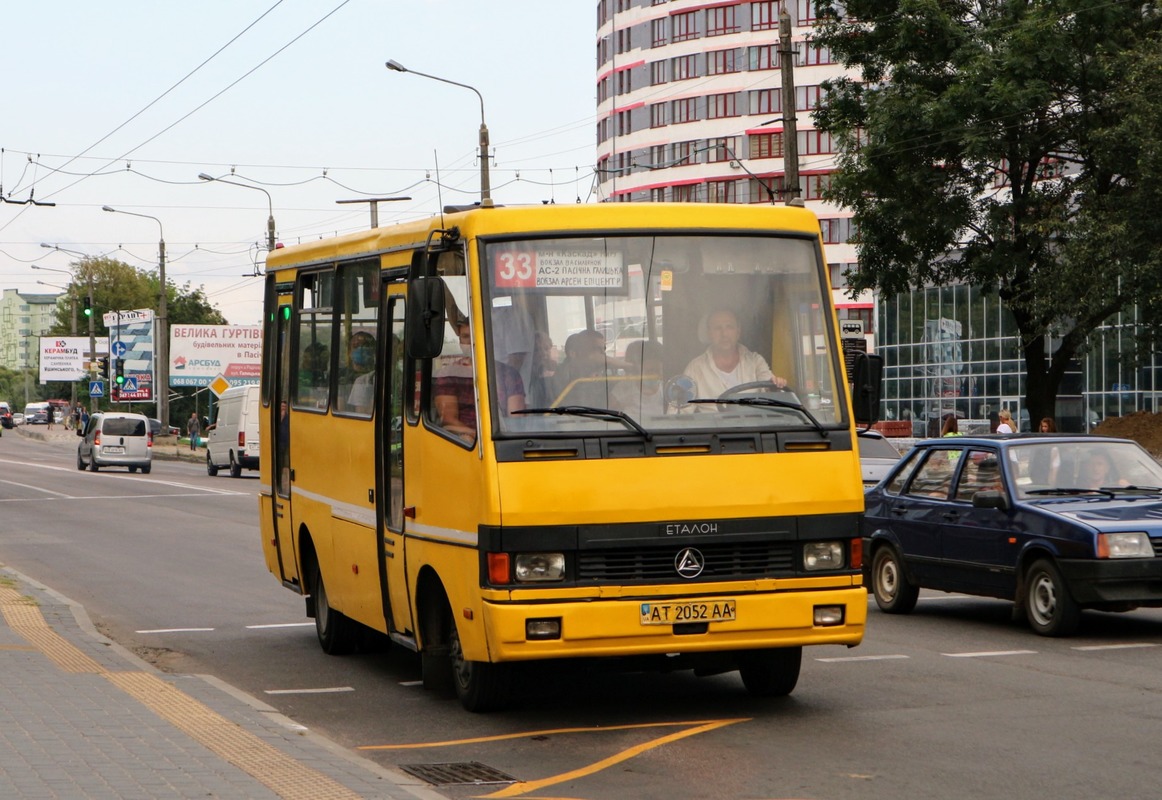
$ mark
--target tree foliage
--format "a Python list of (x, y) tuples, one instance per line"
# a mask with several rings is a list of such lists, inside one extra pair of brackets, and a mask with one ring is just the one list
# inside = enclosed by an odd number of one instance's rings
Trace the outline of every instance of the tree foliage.
[[(1015, 319), (1026, 367), (1026, 405), (1032, 419), (1052, 415), (1065, 367), (1085, 349), (1089, 335), (1114, 313), (1137, 306), (1146, 324), (1162, 323), (1162, 308), (1153, 301), (1162, 289), (1162, 223), (1157, 212), (1162, 171), (1162, 19), (1154, 2), (1078, 0), (820, 0), (822, 23), (815, 39), (856, 75), (827, 82), (828, 99), (815, 118), (840, 144), (839, 172), (831, 185), (831, 198), (853, 211), (858, 231), (859, 270), (849, 276), (854, 290), (875, 289), (889, 297), (923, 286), (960, 282), (995, 289)], [(1047, 342), (1061, 344), (1049, 354)]]

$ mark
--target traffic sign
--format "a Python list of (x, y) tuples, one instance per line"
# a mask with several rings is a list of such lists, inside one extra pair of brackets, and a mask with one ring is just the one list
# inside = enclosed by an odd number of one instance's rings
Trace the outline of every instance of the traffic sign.
[(104, 381), (89, 381), (89, 393), (90, 397), (104, 397)]
[(132, 393), (138, 391), (136, 377), (132, 376), (127, 376), (121, 388), (123, 392)]
[(128, 351), (127, 345), (124, 342), (118, 341), (112, 344), (111, 349), (114, 356), (122, 359)]

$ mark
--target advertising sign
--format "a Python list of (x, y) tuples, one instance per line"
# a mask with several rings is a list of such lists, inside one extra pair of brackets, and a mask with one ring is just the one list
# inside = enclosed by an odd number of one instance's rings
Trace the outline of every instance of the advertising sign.
[(261, 376), (262, 331), (260, 325), (231, 325), (219, 326), (197, 325), (175, 325), (171, 327), (169, 383), (173, 387), (208, 387), (220, 376), (231, 386), (258, 384)]
[[(118, 402), (150, 402), (155, 400), (154, 385), (154, 312), (148, 309), (106, 312), (102, 318), (109, 329), (109, 342), (115, 358), (122, 358), (125, 381), (119, 390)], [(115, 356), (119, 351), (123, 356)]]
[(52, 381), (75, 381), (90, 378), (89, 365), (90, 359), (108, 353), (107, 339), (103, 337), (96, 339), (96, 354), (89, 353), (89, 337), (68, 337), (40, 337), (39, 379), (41, 383)]

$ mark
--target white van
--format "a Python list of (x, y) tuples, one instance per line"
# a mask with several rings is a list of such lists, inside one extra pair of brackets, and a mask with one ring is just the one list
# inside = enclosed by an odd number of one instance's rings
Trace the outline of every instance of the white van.
[(94, 414), (83, 430), (78, 430), (77, 435), (82, 437), (78, 446), (77, 470), (88, 469), (96, 473), (101, 467), (114, 466), (126, 466), (131, 474), (139, 469), (145, 474), (150, 474), (151, 467), (153, 439), (147, 418), (143, 414), (108, 412)]
[(250, 385), (228, 388), (218, 400), (215, 419), (206, 433), (207, 445), (207, 474), (215, 477), (220, 469), (229, 467), (231, 477), (240, 477), (243, 469), (257, 470), (259, 466), (260, 447), (259, 438), (259, 385)]

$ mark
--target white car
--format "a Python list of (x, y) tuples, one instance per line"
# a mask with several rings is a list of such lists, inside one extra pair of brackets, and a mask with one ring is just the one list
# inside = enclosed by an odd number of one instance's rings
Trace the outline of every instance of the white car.
[(878, 432), (869, 430), (860, 432), (857, 438), (857, 443), (859, 450), (862, 477), (865, 491), (879, 483), (896, 464), (900, 460), (901, 454), (890, 441)]
[(12, 420), (13, 426), (18, 426), (24, 424), (25, 418), (23, 413), (19, 412), (12, 412)]

